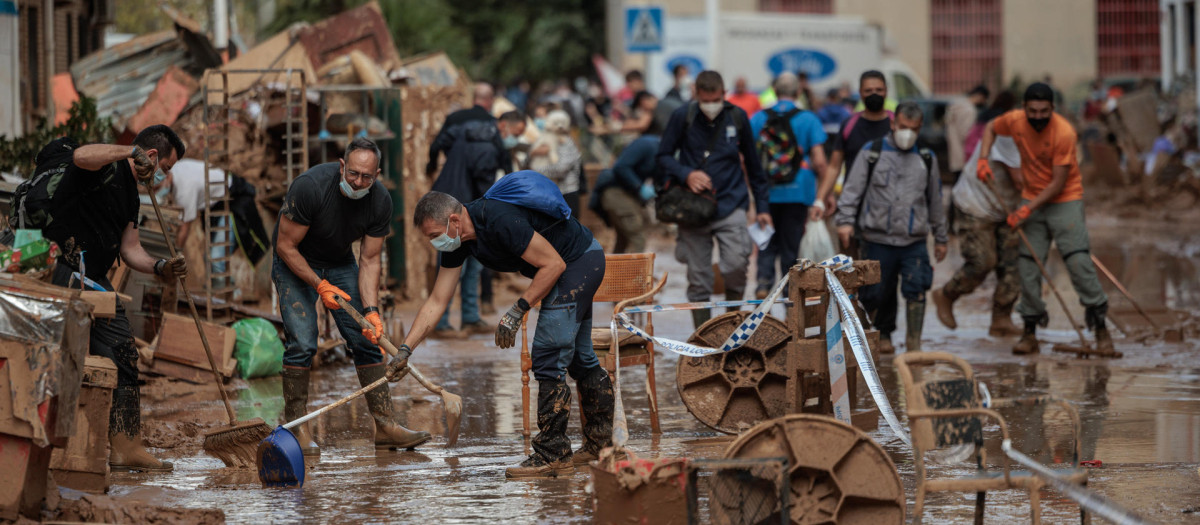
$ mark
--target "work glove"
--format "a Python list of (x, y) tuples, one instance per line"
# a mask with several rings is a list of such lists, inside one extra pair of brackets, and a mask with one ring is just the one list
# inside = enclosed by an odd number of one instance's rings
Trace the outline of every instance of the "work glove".
[(323, 280), (317, 285), (317, 290), (325, 307), (330, 310), (337, 310), (341, 308), (335, 298), (338, 296), (349, 302), (352, 298), (345, 292), (336, 286), (331, 284), (327, 280)]
[(524, 298), (520, 298), (501, 319), (496, 332), (495, 342), (498, 347), (505, 349), (510, 348), (514, 346), (517, 332), (525, 315), (531, 308), (529, 304)]
[(181, 254), (169, 259), (161, 259), (156, 262), (154, 266), (154, 273), (169, 280), (179, 278), (186, 278), (187, 274), (187, 265), (185, 259)]
[(156, 169), (156, 164), (151, 160), (143, 149), (139, 146), (134, 146), (130, 156), (134, 162), (134, 173), (138, 180), (144, 183), (151, 180)]
[(383, 324), (380, 315), (378, 311), (369, 311), (363, 318), (370, 323), (374, 329), (363, 328), (362, 333), (372, 344), (379, 345), (379, 336), (383, 334)]
[(401, 344), (398, 348), (398, 354), (392, 358), (388, 365), (386, 374), (390, 382), (397, 382), (407, 374), (408, 360), (413, 350), (406, 344)]
[(1032, 211), (1027, 205), (1023, 205), (1010, 214), (1007, 219), (1007, 224), (1012, 228), (1016, 228), (1030, 217)]
[(995, 178), (989, 162), (987, 158), (979, 158), (977, 161), (977, 176), (979, 180), (986, 183), (991, 181)]
[(645, 184), (640, 187), (639, 192), (639, 196), (643, 203), (648, 202), (656, 197), (656, 190), (651, 184)]

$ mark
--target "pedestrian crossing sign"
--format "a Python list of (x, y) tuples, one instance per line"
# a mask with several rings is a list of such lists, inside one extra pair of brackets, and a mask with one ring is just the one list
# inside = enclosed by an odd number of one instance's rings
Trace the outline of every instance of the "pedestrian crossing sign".
[(637, 6), (626, 8), (626, 27), (625, 36), (627, 52), (633, 53), (642, 52), (661, 52), (663, 47), (663, 7)]

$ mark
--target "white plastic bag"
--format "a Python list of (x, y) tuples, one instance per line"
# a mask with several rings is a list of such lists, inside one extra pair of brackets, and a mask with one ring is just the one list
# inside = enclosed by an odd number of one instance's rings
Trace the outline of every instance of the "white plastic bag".
[(823, 261), (837, 254), (827, 227), (825, 221), (821, 220), (814, 221), (810, 220), (806, 226), (805, 233), (800, 244), (798, 258), (807, 259), (813, 261)]

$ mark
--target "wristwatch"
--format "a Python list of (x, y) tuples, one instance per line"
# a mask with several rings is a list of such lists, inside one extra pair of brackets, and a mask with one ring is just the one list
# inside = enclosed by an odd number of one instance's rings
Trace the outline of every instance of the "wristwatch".
[(364, 316), (368, 314), (373, 312), (377, 313), (381, 312), (379, 308), (374, 306), (372, 306), (364, 308), (363, 313)]

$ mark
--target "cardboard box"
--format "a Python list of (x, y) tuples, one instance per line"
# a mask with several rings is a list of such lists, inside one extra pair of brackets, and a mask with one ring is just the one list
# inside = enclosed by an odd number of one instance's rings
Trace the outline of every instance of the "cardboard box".
[(106, 292), (87, 290), (80, 293), (80, 298), (93, 306), (92, 318), (112, 318), (116, 316), (117, 306), (117, 302), (121, 300), (128, 301), (132, 301), (131, 297), (115, 292)]
[(110, 469), (108, 463), (109, 447), (108, 432), (112, 393), (117, 384), (117, 367), (107, 358), (96, 356), (87, 356), (75, 422), (75, 432), (68, 440), (66, 448), (53, 450), (50, 467), (54, 472), (55, 481), (59, 485), (82, 491), (102, 494), (108, 490)]

